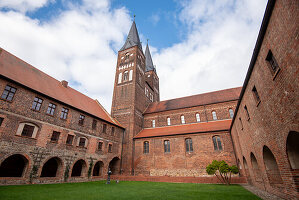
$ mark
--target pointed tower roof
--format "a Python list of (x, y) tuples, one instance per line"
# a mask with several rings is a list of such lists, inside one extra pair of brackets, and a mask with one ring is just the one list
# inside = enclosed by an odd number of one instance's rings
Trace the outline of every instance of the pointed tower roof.
[(131, 27), (125, 43), (121, 49), (119, 50), (121, 51), (137, 45), (140, 49), (142, 52), (142, 47), (139, 37), (137, 29), (135, 22), (135, 20), (134, 20)]
[(148, 71), (155, 70), (155, 67), (154, 67), (151, 55), (148, 44), (148, 42), (146, 47), (145, 54), (145, 60), (146, 68), (146, 72)]

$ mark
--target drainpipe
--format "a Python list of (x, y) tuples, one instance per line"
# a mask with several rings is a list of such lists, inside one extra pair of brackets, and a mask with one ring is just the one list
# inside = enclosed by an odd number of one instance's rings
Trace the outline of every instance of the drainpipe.
[(134, 175), (134, 162), (135, 148), (135, 140), (133, 137), (133, 146), (132, 159), (132, 171), (131, 175), (135, 176)]
[(123, 131), (122, 140), (121, 153), (120, 168), (119, 174), (120, 173), (121, 175), (123, 170), (122, 169), (123, 153), (124, 139), (126, 131), (125, 130)]

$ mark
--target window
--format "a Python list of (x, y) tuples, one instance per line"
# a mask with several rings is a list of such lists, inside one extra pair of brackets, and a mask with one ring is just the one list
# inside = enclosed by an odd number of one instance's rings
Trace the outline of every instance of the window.
[(21, 136), (32, 137), (35, 127), (35, 126), (30, 125), (26, 124), (25, 123), (23, 130), (21, 134)]
[(49, 105), (46, 113), (50, 115), (54, 115), (54, 113), (56, 106), (55, 104), (49, 103)]
[(129, 75), (129, 81), (131, 81), (133, 77), (133, 70), (130, 70)]
[(86, 145), (86, 138), (81, 137), (79, 138), (79, 142), (78, 146), (81, 147), (85, 147)]
[(60, 118), (63, 119), (67, 119), (68, 111), (68, 109), (66, 108), (62, 108)]
[(243, 119), (239, 118), (241, 129), (242, 131), (243, 129), (243, 125), (242, 120)]
[(181, 115), (181, 123), (184, 124), (185, 124), (185, 120), (184, 115)]
[(9, 101), (12, 101), (14, 96), (16, 92), (16, 88), (12, 87), (8, 85), (7, 84), (2, 94), (1, 98)]
[(185, 141), (186, 148), (186, 152), (193, 152), (192, 138), (191, 140), (191, 138), (187, 138)]
[(72, 145), (74, 139), (74, 135), (68, 135), (67, 137), (66, 144), (71, 145)]
[(229, 112), (230, 118), (233, 118), (234, 114), (233, 108), (232, 110), (230, 107)]
[(124, 81), (127, 81), (128, 79), (128, 71), (125, 71), (124, 74)]
[(155, 120), (152, 120), (152, 127), (155, 128)]
[(111, 127), (111, 135), (114, 135), (115, 131), (115, 127)]
[(147, 141), (145, 141), (143, 147), (143, 153), (145, 154), (149, 153), (149, 142)]
[(276, 60), (274, 56), (273, 55), (271, 50), (269, 50), (266, 58), (266, 61), (268, 61), (271, 71), (272, 75), (275, 75), (280, 69)]
[(254, 97), (257, 103), (258, 104), (259, 104), (261, 100), (260, 99), (259, 95), (255, 86), (254, 86), (252, 90)]
[(60, 132), (54, 131), (53, 132), (51, 138), (51, 142), (58, 142), (60, 134)]
[(217, 120), (217, 118), (216, 111), (212, 111), (212, 114), (213, 120)]
[(103, 149), (103, 142), (99, 142), (98, 145), (98, 151), (102, 151)]
[(0, 117), (0, 127), (2, 125), (4, 118)]
[(79, 118), (79, 122), (78, 120), (79, 125), (83, 125), (84, 123), (85, 116), (84, 115), (80, 115)]
[(32, 109), (38, 111), (40, 110), (43, 100), (37, 97), (35, 97), (32, 105)]
[(129, 59), (129, 53), (126, 53), (125, 56), (125, 60)]
[(122, 81), (122, 73), (120, 71), (118, 78), (118, 83), (121, 83)]
[(196, 113), (196, 121), (199, 122), (200, 122), (200, 114), (198, 113)]
[(112, 144), (109, 144), (108, 147), (108, 152), (111, 153), (112, 153)]
[(223, 150), (222, 149), (221, 141), (219, 136), (214, 136), (212, 137), (214, 146), (214, 150), (219, 151)]
[(170, 141), (169, 140), (165, 140), (164, 143), (164, 152), (166, 153), (170, 152)]
[(247, 117), (247, 121), (248, 119), (249, 121), (250, 117), (246, 104), (244, 107)]
[(167, 117), (167, 124), (168, 126), (171, 125), (171, 121), (170, 117)]
[(103, 125), (102, 129), (103, 127), (102, 132), (105, 133), (106, 133), (107, 125), (105, 124), (103, 124)]
[(96, 129), (97, 123), (97, 122), (94, 118), (92, 124), (92, 129)]

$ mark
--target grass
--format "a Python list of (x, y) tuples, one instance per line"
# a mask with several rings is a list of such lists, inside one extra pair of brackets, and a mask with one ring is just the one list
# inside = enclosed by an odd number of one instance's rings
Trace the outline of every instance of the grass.
[(261, 199), (259, 198), (242, 187), (238, 185), (231, 185), (229, 186), (213, 184), (176, 183), (141, 182), (129, 181), (121, 181), (117, 185), (113, 180), (110, 185), (106, 185), (104, 181), (98, 181), (96, 182), (74, 183), (54, 184), (32, 185), (4, 186), (0, 186), (0, 200), (69, 200), (89, 200), (94, 199), (109, 200), (113, 199), (117, 200), (121, 199), (138, 200), (178, 200), (184, 199), (189, 200), (198, 199), (202, 200), (207, 199), (235, 200), (250, 199)]

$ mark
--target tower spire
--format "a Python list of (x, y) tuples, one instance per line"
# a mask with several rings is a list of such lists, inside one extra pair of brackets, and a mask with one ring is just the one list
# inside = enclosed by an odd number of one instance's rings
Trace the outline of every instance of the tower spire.
[(145, 57), (146, 71), (156, 70), (155, 69), (155, 67), (154, 67), (151, 55), (148, 44), (148, 38), (147, 40), (147, 44), (145, 52)]
[(139, 48), (142, 52), (142, 46), (140, 41), (139, 36), (135, 22), (135, 14), (134, 16), (134, 20), (131, 27), (125, 43), (121, 49), (119, 50), (121, 51), (132, 47), (138, 45)]

